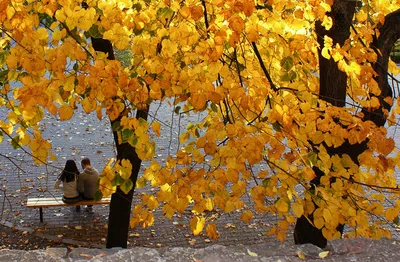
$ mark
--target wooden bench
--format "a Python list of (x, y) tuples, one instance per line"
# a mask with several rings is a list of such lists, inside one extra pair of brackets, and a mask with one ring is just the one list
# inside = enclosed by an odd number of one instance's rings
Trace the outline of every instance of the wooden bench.
[(92, 205), (106, 204), (110, 204), (111, 198), (112, 197), (104, 198), (98, 201), (90, 200), (82, 200), (79, 202), (72, 204), (67, 204), (62, 201), (62, 197), (57, 197), (45, 198), (41, 197), (43, 198), (28, 198), (28, 200), (26, 206), (28, 208), (39, 208), (40, 214), (40, 222), (43, 222), (43, 208), (51, 207), (68, 206)]

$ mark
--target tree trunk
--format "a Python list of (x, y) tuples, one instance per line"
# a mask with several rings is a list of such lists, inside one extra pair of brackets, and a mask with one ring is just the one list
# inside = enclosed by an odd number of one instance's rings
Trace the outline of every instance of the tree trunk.
[[(319, 53), (319, 62), (320, 88), (319, 95), (321, 99), (330, 103), (334, 106), (344, 107), (346, 98), (347, 77), (346, 73), (340, 71), (337, 64), (332, 58), (328, 60), (322, 56), (322, 49), (324, 45), (324, 36), (330, 37), (333, 41), (333, 47), (337, 44), (342, 46), (350, 35), (350, 30), (352, 21), (355, 11), (356, 1), (335, 0), (332, 6), (331, 12), (327, 14), (333, 19), (333, 25), (331, 29), (327, 30), (322, 26), (320, 21), (316, 23), (316, 31), (318, 42), (320, 46)], [(323, 235), (321, 230), (314, 227), (309, 221), (313, 221), (313, 213), (306, 218), (304, 215), (297, 220), (294, 231), (294, 238), (295, 244), (301, 244), (310, 243), (323, 248), (327, 246), (327, 240)], [(350, 143), (344, 143), (344, 145), (338, 148), (327, 148), (328, 152), (331, 156), (338, 153), (344, 152), (348, 153), (347, 149)], [(320, 183), (320, 178), (325, 174), (314, 165), (313, 169), (317, 177), (310, 183), (317, 187)], [(343, 226), (339, 226), (337, 230), (343, 231)]]
[[(113, 134), (117, 152), (117, 160), (128, 159), (132, 165), (132, 172), (130, 178), (133, 183), (133, 188), (126, 195), (118, 186), (116, 192), (112, 195), (110, 205), (106, 248), (119, 247), (126, 248), (127, 246), (129, 226), (131, 210), (131, 206), (137, 178), (140, 170), (141, 160), (136, 153), (135, 149), (128, 142), (120, 144), (118, 140), (118, 135), (116, 131), (113, 131)], [(92, 38), (92, 44), (95, 51), (100, 51), (108, 54), (108, 60), (115, 60), (112, 43), (108, 40), (97, 38)], [(145, 110), (137, 110), (136, 115), (137, 119), (142, 118), (147, 121), (149, 106)], [(122, 116), (121, 114), (117, 119), (111, 121), (111, 127), (115, 122), (119, 121)]]
[[(113, 131), (114, 138), (117, 150), (117, 160), (128, 159), (132, 165), (132, 171), (130, 179), (133, 181), (133, 189), (126, 194), (118, 187), (116, 192), (112, 196), (110, 205), (106, 248), (118, 247), (127, 248), (129, 225), (131, 210), (131, 206), (137, 178), (139, 173), (142, 160), (137, 156), (135, 149), (128, 143), (119, 144), (117, 132)], [(148, 110), (138, 110), (135, 118), (142, 118), (147, 120), (148, 113)], [(112, 125), (114, 122), (120, 120), (118, 119), (111, 122)]]
[[(388, 82), (388, 65), (390, 53), (395, 43), (400, 37), (400, 9), (386, 16), (385, 23), (379, 29), (379, 37), (376, 37), (372, 45), (378, 56), (378, 60), (372, 65), (377, 75), (375, 79), (380, 87), (381, 93), (378, 98), (382, 105), (378, 109), (374, 110), (367, 108), (361, 109), (364, 114), (363, 121), (369, 120), (373, 122), (378, 126), (383, 126), (386, 122), (388, 113), (392, 105), (383, 100), (388, 97), (392, 98), (392, 90)], [(320, 98), (337, 106), (345, 106), (346, 92), (346, 77), (343, 78), (343, 73), (339, 72), (337, 66), (323, 58), (319, 52), (320, 64), (321, 83), (320, 90)], [(321, 231), (309, 223), (307, 219), (303, 216), (297, 221), (294, 232), (295, 244), (311, 243), (322, 248), (326, 246), (327, 242)], [(337, 154), (339, 155), (348, 154), (355, 164), (359, 164), (358, 157), (361, 153), (367, 149), (368, 139), (360, 144), (351, 144), (347, 141), (341, 146), (337, 148), (327, 148), (328, 152), (331, 156)], [(324, 174), (322, 171), (314, 167), (317, 177), (312, 183), (317, 186), (319, 185), (319, 180)], [(340, 9), (341, 11), (348, 10), (349, 13), (338, 15), (344, 17), (350, 17), (350, 13), (354, 13), (354, 7), (347, 1), (348, 9)], [(349, 37), (342, 32), (338, 38), (334, 38), (334, 42), (344, 41)], [(349, 32), (351, 24), (340, 24), (340, 29), (345, 29)], [(320, 39), (323, 38), (323, 32), (317, 26), (317, 33), (320, 32)], [(343, 234), (344, 225), (339, 225), (338, 230)], [(338, 17), (335, 10), (334, 5), (332, 9), (334, 16)], [(338, 26), (334, 27), (329, 31), (338, 30)], [(336, 35), (334, 32), (328, 33), (331, 37)], [(308, 217), (312, 222), (312, 214)], [(336, 83), (332, 87), (330, 83)], [(328, 65), (329, 70), (325, 70)]]

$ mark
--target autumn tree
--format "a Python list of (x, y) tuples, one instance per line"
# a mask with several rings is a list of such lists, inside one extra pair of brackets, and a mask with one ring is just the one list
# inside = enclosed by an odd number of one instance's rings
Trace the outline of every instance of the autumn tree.
[[(117, 155), (103, 170), (98, 197), (112, 195), (108, 232), (107, 247), (126, 246), (128, 225), (149, 227), (154, 223), (153, 210), (160, 207), (167, 218), (189, 209), (195, 214), (189, 225), (195, 235), (205, 231), (212, 238), (218, 238), (216, 224), (206, 224), (203, 211), (217, 209), (227, 212), (240, 211), (243, 222), (250, 222), (255, 213), (273, 213), (282, 218), (268, 233), (283, 241), (290, 225), (295, 223), (295, 242), (326, 246), (326, 239), (340, 238), (344, 224), (349, 228), (349, 236), (390, 237), (390, 232), (377, 217), (389, 222), (396, 221), (400, 208), (395, 170), (400, 156), (384, 125), (395, 125), (400, 100), (394, 97), (387, 78), (391, 73), (399, 73), (396, 65), (388, 59), (390, 50), (399, 36), (397, 3), (384, 0), (374, 1), (272, 1), (221, 0), (151, 1), (61, 0), (29, 1), (5, 0), (0, 3), (0, 18), (2, 34), (0, 59), (1, 105), (9, 111), (8, 119), (0, 121), (1, 135), (11, 137), (13, 143), (31, 150), (34, 160), (41, 164), (52, 156), (51, 145), (42, 137), (38, 124), (45, 110), (62, 120), (69, 120), (79, 106), (87, 113), (95, 111), (100, 119), (105, 108), (114, 132)], [(173, 101), (175, 113), (193, 115), (201, 113), (206, 117), (189, 125), (179, 139), (182, 147), (163, 163), (152, 160), (157, 146), (150, 138), (149, 131), (159, 135), (162, 130), (160, 123), (147, 121), (148, 110), (152, 101)], [(131, 203), (135, 185), (143, 186), (147, 183), (158, 189), (157, 193), (142, 195), (142, 203), (133, 207), (131, 220)], [(126, 67), (114, 58), (113, 49), (132, 51), (131, 65)], [(149, 161), (149, 166), (138, 179), (141, 160)], [(252, 206), (244, 205), (244, 195), (251, 195)], [(20, 82), (20, 87), (9, 88), (11, 82)]]

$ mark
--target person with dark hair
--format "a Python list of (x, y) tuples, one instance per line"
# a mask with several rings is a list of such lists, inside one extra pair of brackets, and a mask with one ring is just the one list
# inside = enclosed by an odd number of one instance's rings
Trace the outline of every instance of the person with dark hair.
[[(80, 192), (81, 196), (83, 199), (92, 200), (94, 197), (95, 192), (97, 191), (97, 187), (99, 176), (100, 176), (98, 171), (93, 167), (91, 165), (89, 158), (86, 158), (82, 159), (81, 164), (83, 171), (79, 176), (78, 183), (78, 191)], [(90, 213), (93, 213), (93, 208), (91, 204), (86, 207), (86, 211)]]
[[(62, 197), (63, 202), (67, 203), (68, 204), (74, 204), (82, 200), (81, 199), (77, 186), (78, 178), (78, 177), (80, 173), (74, 160), (67, 160), (67, 161), (63, 170), (59, 176), (56, 182), (54, 187), (56, 190), (61, 188), (63, 192), (63, 199)], [(78, 208), (77, 206), (77, 210), (78, 212)]]

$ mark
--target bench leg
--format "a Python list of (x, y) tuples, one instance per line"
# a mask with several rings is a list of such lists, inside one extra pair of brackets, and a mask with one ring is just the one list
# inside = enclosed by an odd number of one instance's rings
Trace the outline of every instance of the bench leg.
[(40, 214), (40, 222), (43, 222), (43, 212), (42, 207), (39, 208)]

